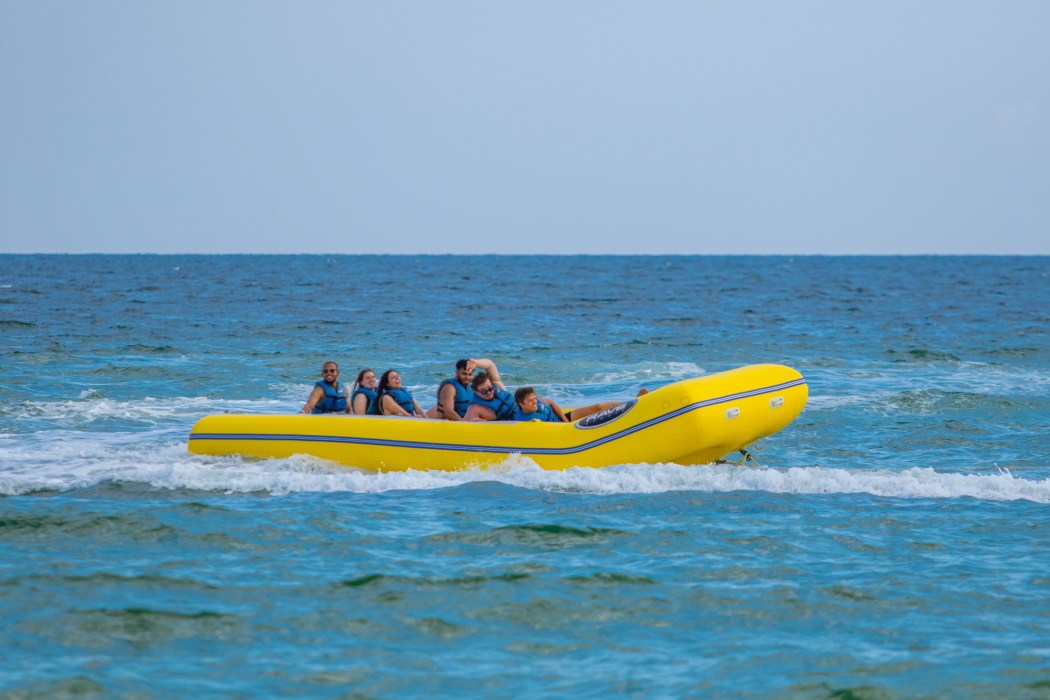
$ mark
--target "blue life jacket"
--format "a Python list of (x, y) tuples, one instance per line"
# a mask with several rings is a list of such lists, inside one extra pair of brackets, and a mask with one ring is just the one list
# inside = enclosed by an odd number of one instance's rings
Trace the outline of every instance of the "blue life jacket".
[(317, 414), (341, 412), (345, 413), (347, 409), (347, 401), (345, 393), (345, 386), (337, 383), (335, 389), (323, 381), (318, 381), (314, 386), (322, 388), (324, 392), (324, 396), (315, 406), (312, 411), (312, 414)]
[(472, 391), (470, 403), (484, 406), (492, 410), (495, 415), (495, 420), (513, 420), (516, 409), (516, 405), (513, 395), (508, 391), (499, 387), (494, 385), (494, 394), (492, 399), (485, 399), (476, 393)]
[(455, 390), (454, 407), (455, 412), (461, 417), (465, 416), (468, 407), (471, 401), (472, 392), (465, 387), (458, 381), (454, 379), (447, 379), (442, 381), (437, 390), (438, 410), (439, 414), (444, 414), (440, 404), (442, 390), (445, 385), (449, 385), (453, 386)]
[(365, 414), (370, 414), (374, 415), (378, 414), (378, 410), (376, 404), (377, 395), (375, 390), (360, 386), (352, 392), (350, 403), (352, 407), (358, 394), (364, 394), (368, 400), (368, 403), (366, 407)]
[(536, 413), (524, 413), (520, 407), (516, 405), (516, 410), (514, 420), (519, 421), (531, 421), (535, 420), (543, 422), (554, 422), (559, 423), (563, 421), (555, 414), (551, 407), (542, 401), (538, 401), (538, 407)]
[[(414, 404), (412, 395), (406, 389), (396, 389), (390, 388), (385, 391), (384, 395), (388, 395), (394, 398), (395, 402), (411, 415), (414, 415)], [(376, 402), (378, 406), (382, 400), (382, 395), (380, 395)], [(380, 414), (383, 414), (380, 408)]]

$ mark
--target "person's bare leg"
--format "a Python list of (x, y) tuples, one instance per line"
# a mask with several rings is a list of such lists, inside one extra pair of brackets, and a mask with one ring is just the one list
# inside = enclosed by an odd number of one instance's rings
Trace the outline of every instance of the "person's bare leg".
[(618, 405), (623, 402), (603, 402), (595, 404), (573, 408), (567, 415), (570, 421), (574, 422), (584, 417)]

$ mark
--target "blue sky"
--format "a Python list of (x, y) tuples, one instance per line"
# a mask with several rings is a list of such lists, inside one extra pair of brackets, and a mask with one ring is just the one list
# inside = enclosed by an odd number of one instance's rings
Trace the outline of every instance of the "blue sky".
[(0, 252), (908, 254), (1050, 253), (1050, 2), (699, 2), (536, 1), (524, 2), (138, 2), (33, 0), (0, 5)]

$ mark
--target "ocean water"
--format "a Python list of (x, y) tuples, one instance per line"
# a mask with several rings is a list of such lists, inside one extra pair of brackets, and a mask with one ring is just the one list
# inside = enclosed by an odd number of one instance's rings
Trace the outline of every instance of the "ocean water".
[[(1050, 698), (1050, 257), (688, 257), (0, 256), (0, 697), (605, 698)], [(631, 464), (548, 473), (518, 456), (490, 471), (367, 473), (303, 457), (264, 461), (191, 456), (185, 447), (189, 429), (200, 416), (225, 411), (294, 412), (302, 405), (323, 361), (334, 358), (349, 380), (358, 367), (397, 368), (425, 408), (458, 357), (493, 358), (510, 385), (532, 384), (564, 405), (620, 399), (679, 379), (765, 361), (795, 366), (810, 382), (811, 402), (795, 424), (752, 446), (759, 465)]]

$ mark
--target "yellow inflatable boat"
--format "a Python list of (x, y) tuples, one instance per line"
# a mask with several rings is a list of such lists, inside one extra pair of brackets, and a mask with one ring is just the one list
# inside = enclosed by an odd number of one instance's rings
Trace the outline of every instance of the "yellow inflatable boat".
[(191, 453), (207, 455), (239, 455), (267, 458), (305, 454), (370, 470), (454, 470), (491, 465), (504, 461), (511, 454), (522, 454), (546, 469), (605, 466), (629, 463), (673, 463), (688, 465), (711, 463), (785, 427), (801, 413), (808, 399), (808, 385), (797, 371), (781, 365), (756, 365), (674, 383), (572, 423), (511, 422), (454, 422), (397, 417), (332, 415), (273, 415), (223, 414), (204, 417), (193, 427), (188, 444)]

